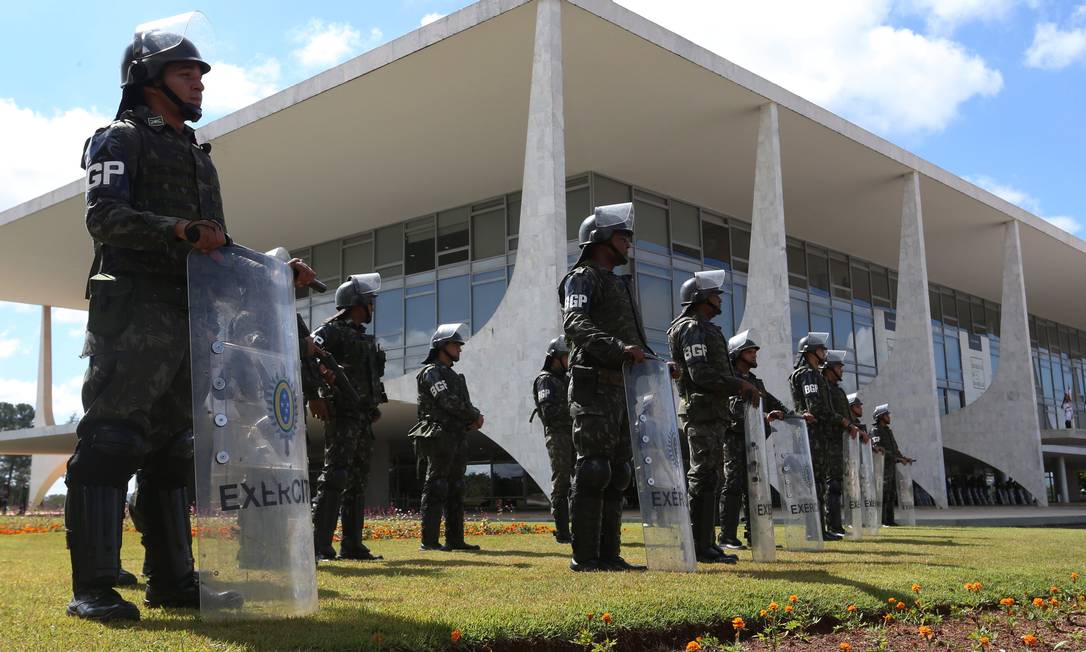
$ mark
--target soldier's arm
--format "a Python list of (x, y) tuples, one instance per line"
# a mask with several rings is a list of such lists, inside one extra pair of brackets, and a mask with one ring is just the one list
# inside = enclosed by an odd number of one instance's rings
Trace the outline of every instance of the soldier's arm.
[(625, 359), (625, 343), (600, 329), (591, 319), (589, 312), (596, 293), (595, 285), (589, 277), (582, 273), (572, 274), (567, 280), (564, 289), (565, 300), (564, 307), (564, 329), (566, 337), (575, 345), (585, 351), (589, 358), (600, 362), (609, 367), (620, 368)]
[(419, 392), (428, 392), (443, 411), (457, 419), (462, 420), (466, 425), (478, 420), (480, 413), (471, 403), (469, 398), (458, 396), (448, 379), (445, 379), (436, 367), (431, 367), (420, 377)]
[(156, 251), (164, 250), (178, 241), (174, 230), (184, 219), (136, 210), (132, 205), (132, 187), (136, 177), (140, 152), (140, 137), (134, 126), (120, 121), (93, 135), (86, 145), (83, 166), (87, 171), (86, 212), (86, 223), (88, 231), (95, 240), (113, 246), (135, 250)]
[(564, 393), (564, 387), (555, 378), (548, 376), (540, 377), (535, 384), (536, 399), (538, 404), (542, 420), (545, 425), (558, 422), (564, 417), (568, 420), (568, 407)]
[(767, 414), (771, 412), (778, 411), (782, 412), (787, 415), (792, 414), (792, 410), (785, 406), (780, 400), (767, 390), (765, 389), (763, 384), (760, 388), (763, 395), (763, 400), (764, 412)]
[(807, 398), (808, 409), (815, 417), (818, 422), (826, 425), (839, 423), (840, 419), (833, 407), (828, 385), (824, 380), (820, 383), (821, 378), (813, 371), (805, 375), (804, 393)]
[(706, 391), (727, 396), (738, 395), (743, 383), (735, 375), (729, 364), (726, 368), (722, 369), (716, 367), (709, 362), (707, 346), (704, 331), (693, 323), (685, 324), (678, 334), (678, 338), (682, 355), (688, 371), (695, 384)]

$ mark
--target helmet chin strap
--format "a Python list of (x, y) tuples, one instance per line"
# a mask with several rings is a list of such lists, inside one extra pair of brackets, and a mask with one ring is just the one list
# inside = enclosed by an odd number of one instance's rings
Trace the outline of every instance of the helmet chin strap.
[(202, 116), (202, 108), (193, 104), (184, 102), (163, 82), (156, 86), (179, 109), (184, 120), (192, 122), (196, 122), (200, 120)]
[(617, 265), (626, 265), (629, 261), (628, 257), (617, 249), (614, 245), (612, 241), (608, 240), (607, 245), (612, 251), (618, 261)]

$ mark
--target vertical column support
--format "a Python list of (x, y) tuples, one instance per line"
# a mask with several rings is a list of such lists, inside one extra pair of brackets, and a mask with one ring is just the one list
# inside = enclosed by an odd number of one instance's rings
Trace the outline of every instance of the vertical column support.
[(774, 102), (761, 106), (756, 153), (747, 297), (743, 321), (738, 330), (754, 329), (761, 349), (759, 353), (759, 377), (763, 378), (769, 391), (787, 404), (791, 404), (791, 395), (787, 380), (791, 370), (792, 341), (786, 245), (786, 239), (778, 108)]
[(1065, 456), (1061, 455), (1056, 458), (1057, 464), (1057, 486), (1059, 494), (1058, 501), (1065, 504), (1070, 502), (1070, 493), (1068, 489), (1068, 480)]
[(34, 426), (38, 427), (55, 425), (53, 410), (52, 381), (52, 345), (51, 306), (43, 305), (41, 309), (41, 322), (36, 404), (34, 422)]
[(890, 403), (898, 443), (904, 455), (917, 459), (913, 469), (914, 480), (933, 497), (937, 507), (947, 507), (942, 431), (936, 401), (936, 384), (931, 316), (919, 174), (914, 171), (904, 177), (897, 290), (895, 345), (887, 361), (880, 360), (878, 376), (861, 391), (868, 410), (881, 403)]
[(988, 388), (976, 401), (959, 411), (943, 417), (942, 422), (947, 447), (965, 453), (1000, 470), (1025, 488), (1042, 507), (1048, 505), (1035, 387), (1018, 221), (1011, 221), (1004, 226), (1003, 276), (1000, 323), (1000, 356), (997, 374)]

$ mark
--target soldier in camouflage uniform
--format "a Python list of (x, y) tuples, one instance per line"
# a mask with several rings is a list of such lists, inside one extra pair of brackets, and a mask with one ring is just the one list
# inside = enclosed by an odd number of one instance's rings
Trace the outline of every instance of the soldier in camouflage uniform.
[(896, 464), (912, 464), (915, 460), (902, 455), (890, 425), (892, 418), (888, 404), (881, 404), (874, 409), (873, 416), (875, 423), (870, 435), (874, 450), (883, 452), (884, 456), (883, 497), (882, 503), (883, 507), (882, 516), (883, 525), (896, 526), (894, 511), (897, 498)]
[[(186, 121), (199, 119), (203, 86), (201, 77), (211, 69), (191, 42), (175, 33), (157, 31), (138, 34), (125, 53), (122, 65), (123, 96), (114, 122), (94, 134), (85, 144), (83, 166), (87, 170), (86, 225), (95, 245), (95, 260), (87, 288), (90, 301), (84, 356), (90, 357), (82, 392), (85, 415), (77, 427), (77, 446), (67, 465), (65, 518), (74, 595), (66, 610), (71, 615), (101, 621), (139, 619), (139, 610), (112, 589), (118, 578), (124, 499), (128, 481), (138, 469), (138, 498), (148, 579), (145, 602), (149, 606), (197, 608), (202, 600), (215, 605), (238, 605), (241, 596), (233, 592), (215, 593), (200, 589), (193, 567), (186, 483), (192, 474), (191, 392), (187, 301), (186, 257), (192, 249), (209, 254), (227, 242), (217, 173), (208, 155), (211, 146), (198, 144)], [(307, 266), (298, 283), (305, 284), (314, 278)]]
[(726, 553), (715, 545), (714, 536), (715, 525), (714, 518), (726, 431), (730, 422), (729, 401), (741, 393), (757, 402), (756, 387), (736, 377), (729, 358), (726, 338), (721, 329), (710, 320), (721, 313), (721, 297), (726, 279), (726, 271), (700, 271), (681, 285), (680, 294), (683, 309), (668, 328), (668, 339), (671, 356), (679, 368), (678, 388), (680, 397), (679, 419), (689, 444), (690, 464), (687, 476), (690, 515), (697, 561), (705, 563), (736, 563), (737, 556)]
[[(731, 423), (724, 438), (723, 457), (723, 481), (719, 499), (719, 508), (721, 527), (718, 543), (726, 549), (740, 550), (746, 548), (737, 536), (741, 505), (744, 510), (746, 519), (745, 540), (750, 543), (750, 514), (748, 486), (745, 423), (746, 402), (739, 396), (730, 398)], [(754, 385), (762, 399), (762, 409), (768, 422), (780, 419), (792, 413), (787, 407), (766, 389), (763, 381), (754, 374), (753, 369), (758, 366), (757, 355), (759, 348), (750, 330), (744, 330), (728, 340), (728, 354), (737, 377)]]
[(827, 354), (828, 333), (812, 332), (799, 340), (799, 351), (794, 370), (789, 378), (795, 408), (808, 421), (809, 439), (817, 491), (822, 512), (823, 539), (827, 541), (841, 540), (842, 536), (827, 529), (828, 517), (828, 490), (829, 440), (839, 435), (843, 417), (835, 413), (828, 383), (819, 370)]
[(572, 490), (571, 509), (573, 557), (569, 567), (575, 571), (618, 571), (646, 569), (626, 562), (621, 556), (621, 523), (624, 493), (632, 478), (632, 452), (622, 369), (624, 363), (641, 363), (649, 350), (628, 276), (617, 276), (612, 269), (627, 263), (633, 232), (633, 204), (627, 203), (596, 208), (579, 226), (580, 256), (559, 287), (559, 301), (564, 311), (564, 333), (570, 345), (570, 412), (573, 419), (573, 440), (577, 455)]
[[(379, 405), (387, 401), (382, 380), (386, 356), (364, 325), (373, 321), (375, 295), (380, 286), (380, 274), (353, 275), (337, 289), (335, 299), (338, 312), (313, 333), (313, 342), (338, 361), (357, 394), (357, 402), (339, 392), (333, 394), (328, 402), (323, 470), (314, 504), (314, 543), (317, 560), (337, 558), (331, 542), (337, 521), (342, 517), (342, 539), (338, 558), (352, 560), (376, 560), (382, 558), (373, 554), (363, 542), (365, 494), (375, 438), (372, 426), (380, 417)], [(324, 399), (319, 398), (310, 403), (324, 409), (320, 404)]]
[[(485, 421), (481, 412), (472, 404), (464, 376), (451, 369), (459, 360), (466, 337), (466, 326), (462, 324), (443, 324), (434, 332), (429, 353), (417, 375), (419, 421), (408, 434), (413, 441), (417, 455), (426, 467), (421, 503), (422, 521), (420, 550), (479, 550), (479, 546), (464, 541), (464, 501), (468, 433), (479, 430)], [(445, 545), (441, 546), (438, 540), (443, 511), (445, 518)]]
[(550, 342), (542, 371), (533, 382), (533, 395), (536, 406), (535, 414), (539, 414), (545, 429), (545, 442), (551, 466), (552, 475), (551, 508), (555, 523), (555, 538), (558, 543), (572, 543), (569, 528), (569, 496), (574, 465), (576, 458), (573, 446), (572, 427), (568, 401), (568, 363), (569, 353), (564, 337), (559, 336)]
[(829, 521), (825, 528), (833, 534), (845, 535), (842, 518), (843, 514), (843, 496), (845, 465), (844, 457), (845, 451), (842, 435), (847, 433), (853, 438), (859, 436), (859, 430), (853, 421), (847, 395), (839, 385), (843, 377), (845, 359), (848, 352), (840, 350), (829, 350), (820, 368), (829, 387), (831, 401), (836, 419), (836, 425), (826, 430), (828, 436), (825, 440), (826, 462), (825, 461), (827, 513)]

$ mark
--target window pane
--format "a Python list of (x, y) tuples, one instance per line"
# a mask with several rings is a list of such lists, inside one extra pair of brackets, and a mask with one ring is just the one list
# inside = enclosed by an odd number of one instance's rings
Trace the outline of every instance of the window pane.
[(507, 196), (507, 235), (512, 236), (519, 234), (519, 229), (521, 206), (521, 193), (515, 193)]
[(811, 306), (810, 313), (810, 318), (811, 322), (810, 327), (810, 332), (820, 332), (833, 333), (833, 325), (829, 310), (820, 306)]
[(319, 279), (333, 279), (337, 282), (341, 277), (340, 263), (341, 251), (340, 242), (337, 240), (312, 247), (312, 260), (311, 265)]
[(645, 328), (667, 330), (673, 317), (671, 310), (673, 305), (671, 294), (671, 284), (669, 279), (639, 273), (637, 277), (640, 305)]
[(381, 266), (402, 261), (403, 231), (403, 224), (397, 224), (376, 230), (375, 266)]
[(430, 294), (419, 296), (409, 297), (406, 301), (406, 346), (428, 343), (437, 326), (436, 317), (436, 295)]
[(435, 232), (431, 221), (430, 228), (408, 232), (406, 235), (404, 268), (407, 275), (435, 269)]
[[(744, 260), (749, 260), (750, 238), (750, 232), (744, 229), (734, 226), (730, 230), (733, 260), (737, 258)], [(746, 271), (744, 265), (742, 271)]]
[(699, 225), (699, 212), (696, 207), (679, 202), (673, 201), (671, 205), (671, 232), (673, 253), (695, 257), (699, 257), (700, 248)]
[(870, 281), (868, 271), (863, 267), (852, 266), (851, 271), (851, 276), (853, 287), (853, 298), (868, 304), (871, 302), (871, 296)]
[(403, 330), (404, 326), (403, 315), (403, 289), (392, 289), (379, 292), (376, 299), (374, 331), (379, 342), (383, 347), (390, 348), (403, 346)]
[(824, 254), (814, 251), (808, 250), (807, 255), (808, 277), (812, 291), (821, 290), (823, 295), (829, 292), (829, 286), (828, 261)]
[(855, 348), (855, 344), (853, 339), (852, 322), (852, 314), (849, 310), (835, 309), (833, 312), (833, 347), (837, 349), (845, 350), (849, 352), (849, 362), (854, 362), (855, 358), (854, 354)]
[(640, 201), (635, 201), (635, 230), (636, 246), (660, 253), (668, 253), (668, 232), (667, 211), (657, 206)]
[(876, 360), (873, 329), (873, 321), (870, 314), (865, 315), (857, 314), (855, 316), (856, 355), (858, 364), (863, 365), (872, 366), (876, 366)]
[(468, 260), (469, 254), (468, 250), (465, 248), (455, 251), (447, 252), (439, 255), (438, 262), (439, 266), (448, 265)]
[(492, 211), (481, 215), (477, 215), (472, 218), (472, 256), (474, 260), (503, 255), (505, 251), (504, 211)]
[(589, 188), (585, 187), (566, 191), (566, 205), (567, 239), (572, 240), (577, 239), (580, 225), (585, 218), (593, 212), (593, 208), (589, 205)]
[[(597, 175), (593, 177), (595, 196), (595, 206), (601, 206), (626, 202), (630, 201), (630, 187), (602, 176)], [(584, 214), (587, 216), (588, 212)]]
[(798, 346), (798, 341), (810, 331), (807, 309), (807, 302), (793, 296), (790, 300), (790, 308), (792, 335), (793, 340), (792, 345), (792, 350), (797, 350)]
[(790, 277), (790, 284), (803, 288), (807, 288), (806, 258), (802, 246), (798, 244), (788, 244), (786, 248), (786, 256), (787, 266)]
[(438, 280), (438, 317), (439, 323), (470, 323), (470, 280), (468, 275)]
[[(468, 207), (463, 207), (457, 209), (441, 212), (438, 216), (438, 235), (437, 242), (439, 254), (449, 250), (468, 246)], [(443, 264), (449, 262), (442, 259)]]
[(373, 271), (373, 242), (366, 243), (344, 248), (342, 257), (343, 259), (343, 274), (344, 278), (354, 274), (369, 273)]
[(949, 329), (945, 336), (945, 347), (947, 363), (947, 376), (950, 381), (963, 382), (963, 378), (960, 345), (960, 340), (957, 329)]
[(849, 276), (849, 267), (846, 261), (835, 258), (831, 258), (830, 264), (831, 266), (831, 278), (832, 284), (848, 288), (851, 287)]
[(704, 256), (706, 264), (730, 270), (730, 243), (728, 227), (709, 221), (702, 221), (702, 231), (704, 246)]
[[(736, 326), (741, 325), (745, 311), (746, 295), (746, 278), (733, 278), (733, 298), (734, 322)], [(734, 334), (733, 330), (725, 333), (726, 337)]]
[(945, 352), (943, 341), (943, 336), (936, 328), (933, 334), (934, 354), (934, 360), (936, 368), (937, 379), (946, 381), (947, 376), (947, 370)]
[[(890, 300), (891, 298), (888, 277), (886, 271), (880, 268), (873, 268), (871, 272), (872, 294), (875, 304), (884, 307), (890, 307)], [(880, 297), (883, 301), (879, 301)]]
[[(672, 308), (673, 314), (677, 315), (681, 310), (681, 288), (683, 283), (687, 280), (693, 277), (693, 273), (683, 270), (675, 269), (672, 273)], [(726, 300), (726, 297), (721, 298)]]
[(473, 323), (473, 332), (477, 332), (484, 327), (499, 305), (506, 288), (506, 282), (502, 281), (479, 284), (472, 287)]

